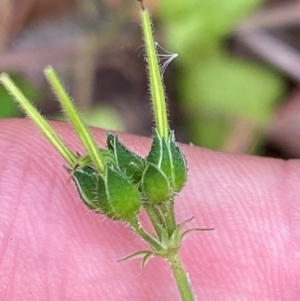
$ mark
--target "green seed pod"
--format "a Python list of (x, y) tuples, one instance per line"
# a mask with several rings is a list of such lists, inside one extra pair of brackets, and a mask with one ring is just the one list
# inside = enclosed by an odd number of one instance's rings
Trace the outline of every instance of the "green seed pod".
[(186, 160), (183, 154), (176, 144), (174, 135), (174, 131), (169, 131), (168, 139), (165, 139), (159, 135), (158, 131), (155, 129), (153, 136), (153, 141), (151, 149), (149, 154), (146, 160), (147, 163), (151, 163), (158, 167), (159, 170), (165, 174), (169, 181), (170, 186), (175, 193), (179, 192), (183, 187), (186, 181), (187, 175), (187, 171)]
[(110, 202), (109, 201), (107, 194), (106, 184), (106, 180), (105, 176), (101, 175), (100, 174), (98, 178), (97, 193), (97, 197), (99, 201), (100, 208), (102, 208), (99, 211), (100, 213), (105, 215), (109, 218), (114, 220), (118, 220), (122, 219), (117, 215), (115, 211), (112, 207)]
[(109, 204), (113, 211), (112, 213), (116, 215), (115, 219), (127, 221), (131, 221), (134, 217), (135, 218), (139, 211), (141, 206), (141, 196), (139, 191), (136, 185), (131, 182), (120, 172), (108, 166), (105, 181), (106, 193)]
[(144, 194), (147, 200), (155, 204), (160, 204), (164, 202), (169, 200), (172, 196), (172, 190), (169, 184), (169, 181), (166, 176), (155, 164), (149, 163), (146, 168), (143, 174), (141, 187)]
[(185, 184), (187, 179), (187, 166), (186, 159), (184, 155), (177, 145), (176, 141), (175, 140), (175, 136), (173, 131), (170, 131), (169, 151), (170, 151), (172, 163), (171, 162), (172, 168), (172, 180), (171, 185), (175, 193), (176, 192), (177, 193), (181, 191)]
[[(103, 214), (112, 219), (116, 219), (116, 214), (111, 207), (108, 201), (106, 193), (104, 177), (97, 172), (94, 168), (89, 165), (82, 167), (78, 167), (73, 173), (73, 179), (76, 185), (76, 187), (85, 205), (92, 210), (97, 213)], [(71, 174), (72, 171), (73, 170), (67, 169)]]
[(130, 181), (126, 176), (119, 171), (114, 169), (112, 166), (107, 165), (105, 175), (100, 175), (92, 166), (88, 165), (87, 166), (79, 167), (72, 171), (71, 169), (67, 169), (69, 173), (73, 173), (72, 177), (82, 200), (90, 209), (98, 213), (106, 215), (109, 218), (115, 220), (130, 221), (138, 214), (141, 204), (141, 196), (137, 186)]
[(117, 135), (107, 134), (107, 147), (114, 155), (115, 160), (119, 170), (123, 172), (127, 177), (129, 177), (132, 182), (136, 183), (140, 182), (142, 175), (144, 167), (144, 163), (143, 159), (138, 156), (134, 153), (127, 149), (118, 139)]

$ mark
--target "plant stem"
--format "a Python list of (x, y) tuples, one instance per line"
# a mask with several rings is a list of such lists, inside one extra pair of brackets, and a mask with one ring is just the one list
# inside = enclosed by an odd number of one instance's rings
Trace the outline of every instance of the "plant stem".
[(143, 205), (144, 209), (145, 209), (150, 220), (160, 240), (161, 236), (161, 227), (158, 225), (164, 226), (164, 224), (161, 219), (162, 218), (160, 214), (159, 213), (159, 217), (157, 213), (159, 212), (153, 208), (155, 207), (151, 204), (147, 204), (146, 201)]
[(155, 205), (152, 205), (153, 210), (158, 218), (160, 224), (165, 230), (166, 228), (166, 224), (165, 219), (161, 210), (159, 206)]
[(166, 257), (170, 265), (172, 272), (174, 278), (181, 296), (182, 300), (183, 301), (196, 301), (196, 297), (192, 289), (190, 281), (188, 275), (185, 271), (182, 264), (179, 254), (176, 252), (177, 253), (167, 256)]
[(172, 229), (175, 229), (176, 225), (175, 213), (174, 206), (174, 199), (170, 200), (169, 202), (167, 202), (166, 206), (167, 206), (171, 222), (174, 228)]
[(154, 250), (158, 251), (162, 249), (162, 247), (160, 243), (143, 229), (143, 228), (138, 220), (139, 219), (133, 219), (129, 224), (129, 225), (133, 230), (133, 231), (147, 242)]
[(160, 207), (163, 215), (165, 219), (166, 227), (170, 238), (176, 228), (176, 224), (174, 210), (174, 205), (173, 200), (170, 200), (165, 203), (163, 203)]

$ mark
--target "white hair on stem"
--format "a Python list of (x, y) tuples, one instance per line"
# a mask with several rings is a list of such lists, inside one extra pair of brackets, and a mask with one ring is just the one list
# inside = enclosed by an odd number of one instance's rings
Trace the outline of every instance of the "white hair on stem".
[[(161, 46), (160, 46), (158, 42), (155, 42), (155, 46), (157, 50), (157, 56), (159, 60), (159, 66), (162, 77), (163, 76), (168, 66), (178, 55), (177, 53), (172, 53), (168, 51)], [(143, 49), (144, 45), (140, 45), (136, 50), (137, 51), (139, 51), (138, 56), (139, 57), (142, 55), (140, 54), (144, 54), (145, 49), (144, 48)], [(159, 53), (158, 50), (164, 51), (162, 52), (164, 53)]]
[[(178, 54), (176, 53), (172, 53), (168, 51), (158, 44), (158, 42), (155, 42), (155, 47), (156, 45), (157, 51), (157, 55), (159, 59), (159, 64), (161, 75), (163, 76), (164, 73), (169, 64), (177, 57), (178, 57)], [(158, 49), (159, 50), (163, 51), (163, 53), (159, 53)]]

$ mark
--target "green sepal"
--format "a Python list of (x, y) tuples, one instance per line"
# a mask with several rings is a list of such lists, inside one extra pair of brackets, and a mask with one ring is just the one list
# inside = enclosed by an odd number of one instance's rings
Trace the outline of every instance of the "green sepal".
[(116, 160), (113, 153), (108, 149), (100, 148), (99, 147), (99, 151), (104, 160), (105, 164), (116, 165)]
[(144, 163), (143, 159), (131, 151), (126, 148), (119, 140), (117, 135), (107, 134), (107, 147), (114, 155), (115, 160), (118, 167), (132, 182), (136, 183), (140, 182), (142, 175), (144, 167)]
[[(103, 148), (99, 148), (98, 150), (100, 154), (104, 161), (105, 165), (109, 164), (111, 165), (115, 165), (116, 163), (114, 156), (110, 150)], [(81, 156), (78, 152), (77, 154), (77, 161), (76, 168), (81, 167), (88, 165), (91, 165), (92, 163), (91, 157), (89, 155), (83, 156)]]
[(109, 203), (107, 198), (105, 186), (105, 182), (103, 176), (98, 173), (94, 168), (89, 165), (84, 166), (76, 168), (73, 172), (71, 169), (66, 168), (69, 173), (74, 175), (72, 177), (75, 183), (78, 192), (85, 205), (92, 210), (97, 213), (103, 214), (112, 219), (116, 219), (116, 215), (113, 211)]
[(170, 134), (169, 150), (171, 155), (172, 161), (172, 180), (171, 185), (175, 193), (176, 192), (177, 193), (181, 191), (185, 184), (187, 179), (187, 166), (186, 159), (184, 155), (177, 145), (173, 131), (171, 131)]
[(159, 134), (156, 128), (154, 128), (152, 138), (153, 139), (152, 142), (151, 149), (147, 157), (146, 156), (146, 161), (152, 163), (158, 167), (160, 167), (162, 158), (162, 138)]
[(99, 175), (98, 180), (97, 191), (97, 195), (100, 205), (101, 211), (99, 212), (105, 215), (109, 218), (113, 220), (120, 220), (121, 218), (115, 211), (112, 206), (109, 200), (107, 195), (106, 178), (105, 176)]
[(171, 154), (169, 148), (170, 138), (169, 140), (170, 135), (169, 134), (167, 141), (165, 138), (161, 137), (157, 130), (158, 129), (154, 129), (153, 137), (153, 141), (150, 152), (146, 159), (146, 161), (152, 163), (162, 170), (169, 180), (172, 181), (172, 161)]
[(86, 206), (95, 211), (99, 209), (100, 206), (97, 195), (97, 174), (98, 172), (92, 167), (88, 165), (86, 166), (77, 168), (74, 172), (72, 169), (66, 168), (66, 169), (71, 175), (73, 172), (72, 178), (74, 181), (78, 192), (82, 200), (85, 204)]
[(172, 196), (172, 191), (170, 186), (169, 181), (164, 173), (155, 165), (149, 162), (143, 174), (141, 185), (142, 189), (147, 201), (149, 201), (154, 204), (160, 204), (164, 202), (169, 200)]
[(149, 154), (146, 159), (146, 163), (151, 163), (157, 166), (166, 176), (169, 180), (171, 186), (174, 192), (178, 193), (183, 187), (186, 181), (187, 177), (187, 169), (186, 160), (183, 154), (180, 149), (179, 149), (175, 140), (174, 133), (173, 131), (169, 131), (168, 139), (161, 137), (157, 130), (154, 129), (152, 146)]
[(107, 171), (105, 182), (106, 190), (108, 201), (111, 207), (116, 215), (116, 219), (127, 221), (131, 221), (138, 213), (140, 209), (141, 205), (141, 196), (138, 190), (137, 186), (130, 181), (119, 171), (112, 168), (108, 166)]

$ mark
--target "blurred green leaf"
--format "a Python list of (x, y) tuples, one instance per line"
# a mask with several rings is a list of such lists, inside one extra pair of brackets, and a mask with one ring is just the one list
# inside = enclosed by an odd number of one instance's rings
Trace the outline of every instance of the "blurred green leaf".
[(267, 121), (285, 91), (286, 85), (282, 77), (272, 69), (264, 65), (255, 63), (229, 55), (225, 50), (225, 40), (240, 20), (264, 2), (260, 0), (188, 0), (184, 1), (178, 0), (163, 0), (161, 4), (161, 18), (165, 25), (167, 48), (178, 53), (179, 57), (176, 61), (180, 68), (177, 87), (182, 103), (183, 110), (186, 114), (185, 118), (190, 134), (190, 139), (194, 143), (207, 147), (217, 149), (221, 148), (238, 118), (243, 118), (256, 126), (261, 126)]
[(198, 132), (199, 138), (196, 138), (197, 142), (204, 146), (216, 149), (220, 148), (223, 142), (231, 128), (230, 124), (235, 121), (238, 117), (248, 120), (253, 124), (260, 126), (267, 122), (270, 116), (276, 107), (277, 103), (282, 96), (285, 90), (285, 86), (284, 82), (279, 74), (268, 68), (223, 54), (211, 57), (206, 62), (196, 65), (190, 71), (187, 77), (183, 80), (182, 91), (186, 100), (183, 104), (190, 112), (198, 112), (201, 117), (190, 123), (193, 133), (198, 126)]
[(125, 126), (120, 115), (114, 108), (106, 106), (100, 105), (101, 106), (96, 106), (87, 111), (82, 113), (82, 117), (84, 121), (87, 125), (93, 126), (106, 129), (118, 131), (123, 131), (125, 130)]
[(196, 0), (187, 0), (183, 1), (179, 0), (163, 0), (160, 5), (161, 19), (165, 21), (166, 35), (166, 42), (172, 50), (179, 53), (183, 57), (198, 54), (202, 52), (208, 52), (213, 48), (218, 46), (221, 40), (227, 36), (241, 19), (255, 9), (263, 0)]
[(232, 58), (225, 55), (218, 55), (211, 58), (204, 63), (196, 65), (190, 70), (189, 75), (183, 82), (183, 87), (187, 99), (186, 106), (200, 106), (206, 110), (212, 111), (216, 110), (228, 115), (233, 114), (241, 114), (248, 118), (256, 122), (261, 122), (270, 115), (276, 106), (277, 102), (282, 95), (285, 86), (280, 75), (272, 70), (260, 65), (236, 58)]

